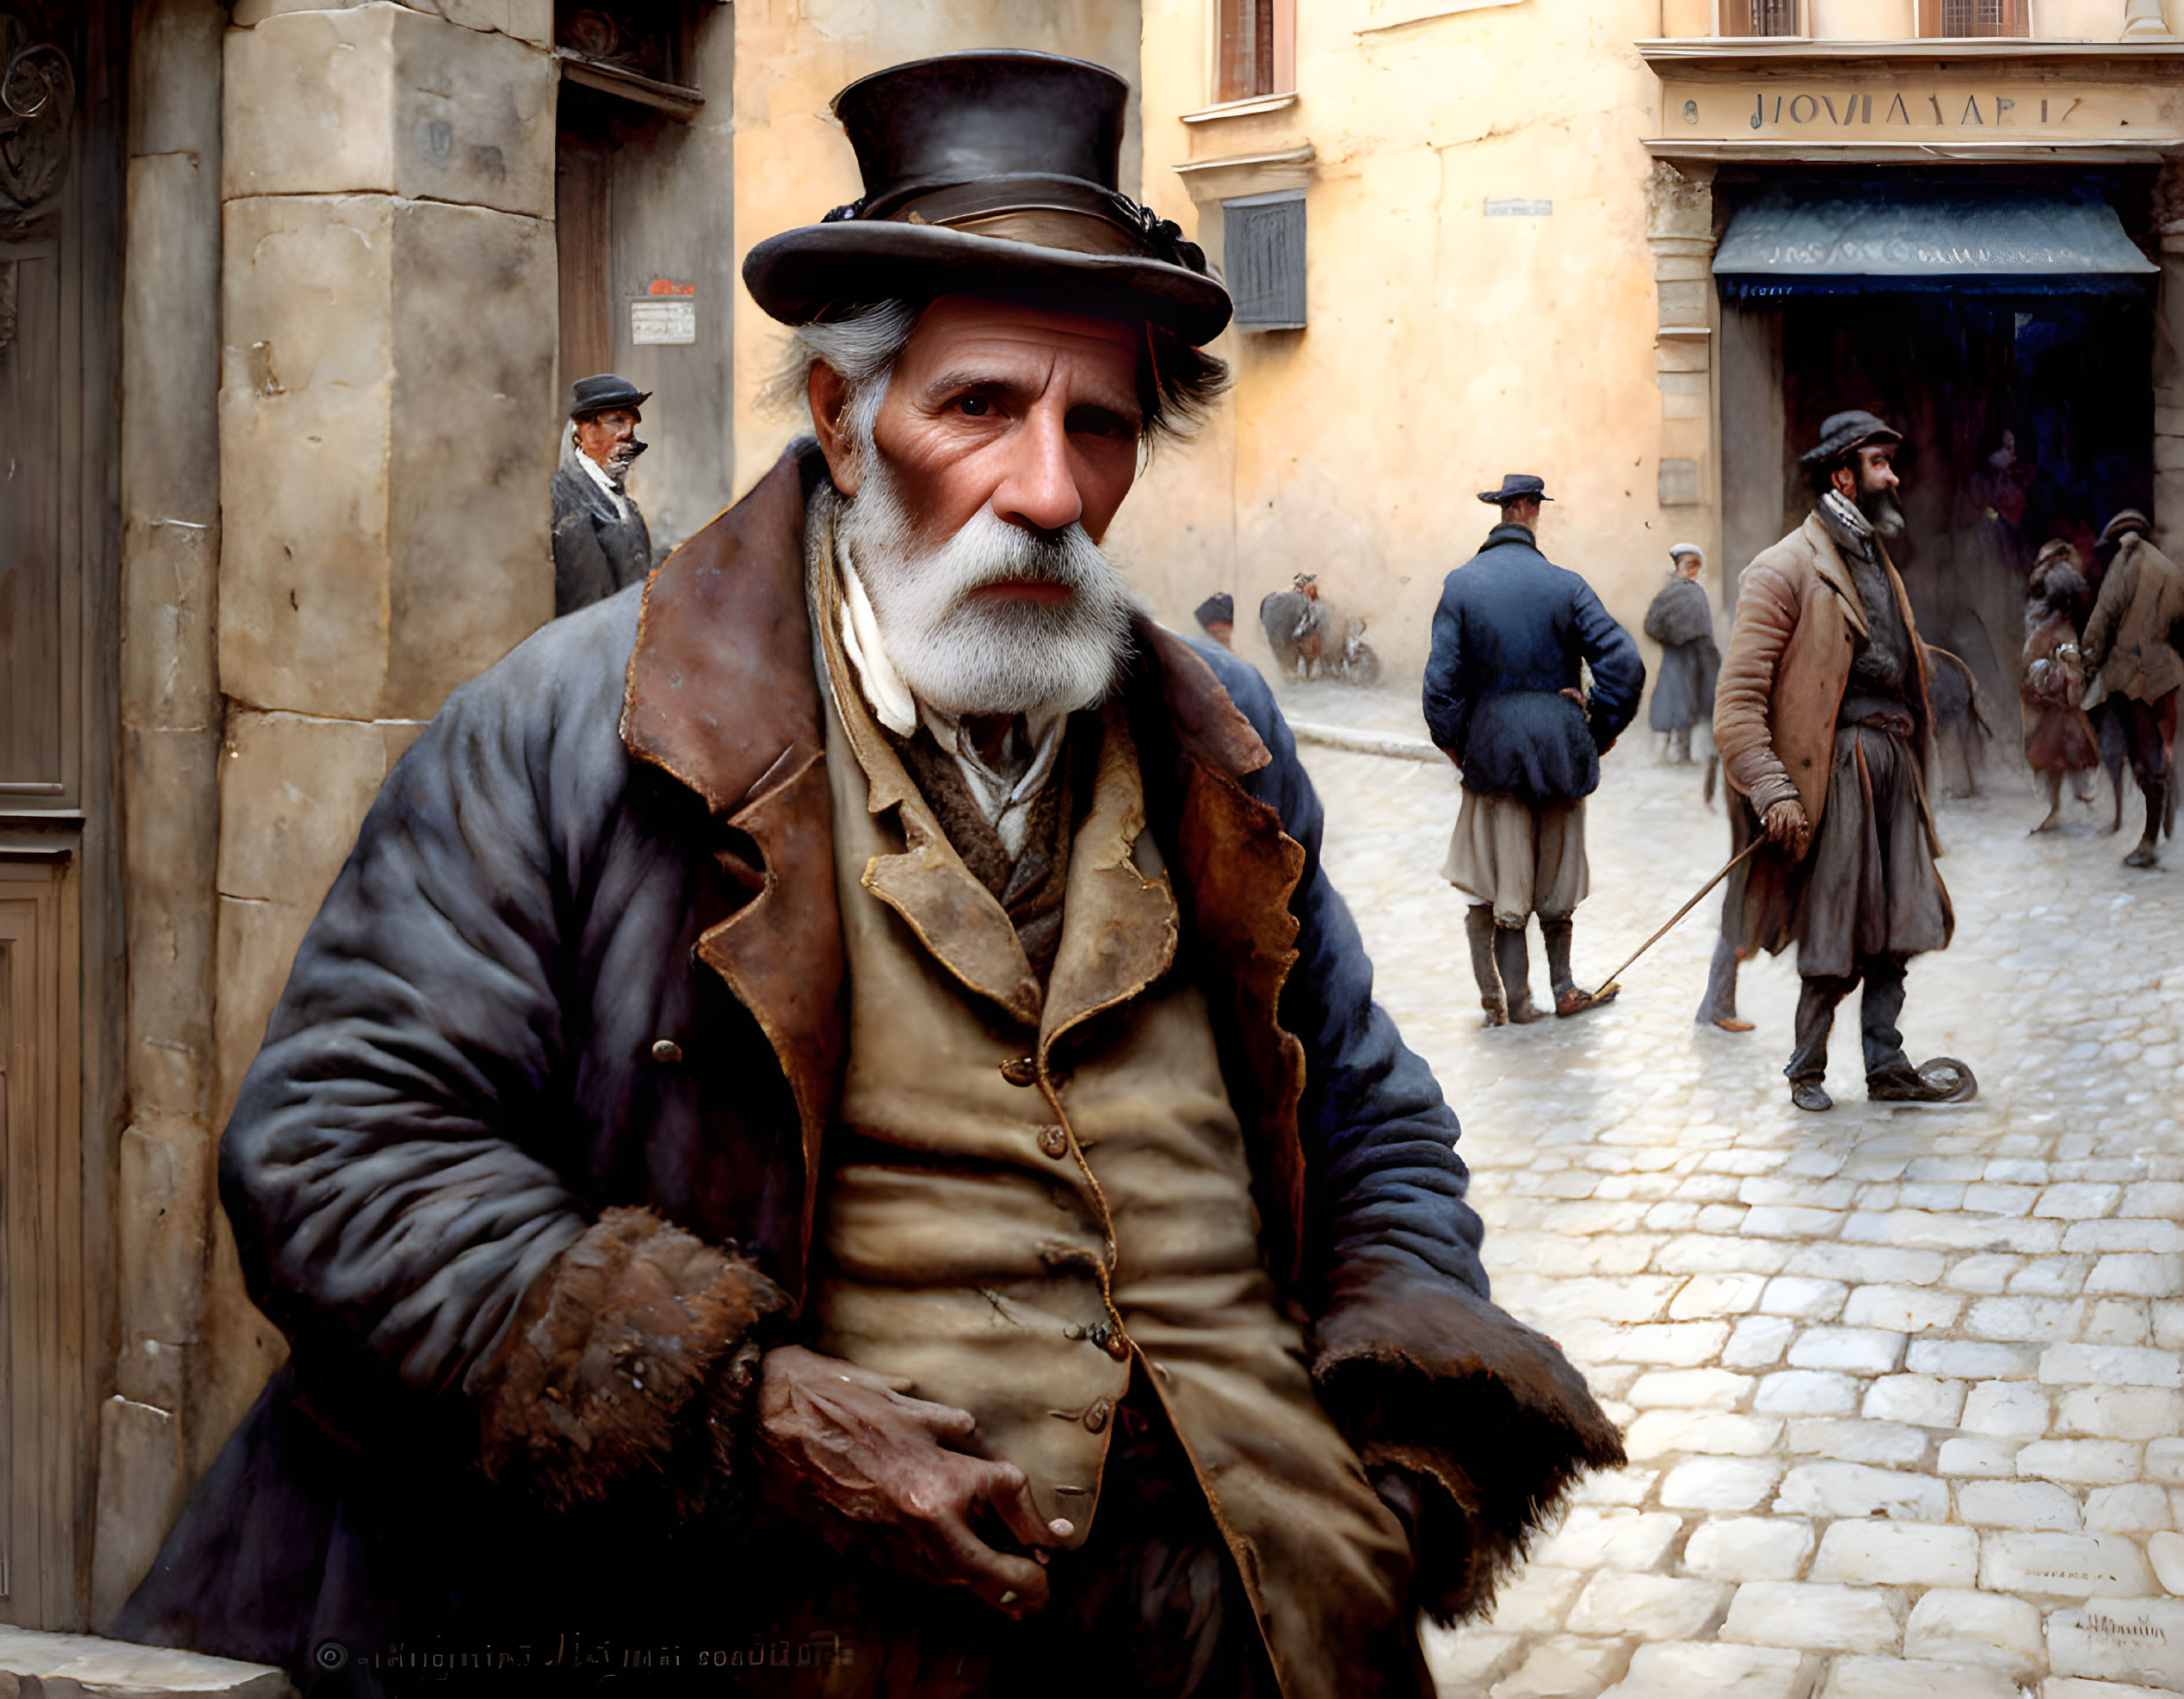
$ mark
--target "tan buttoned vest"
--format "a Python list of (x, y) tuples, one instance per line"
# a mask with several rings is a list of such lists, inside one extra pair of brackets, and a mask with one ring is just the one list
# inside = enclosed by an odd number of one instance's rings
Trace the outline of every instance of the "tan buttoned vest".
[(914, 1395), (969, 1410), (978, 1424), (969, 1449), (1022, 1467), (1042, 1517), (1069, 1517), (1081, 1543), (1094, 1529), (1112, 1412), (1140, 1361), (1183, 1443), (1243, 1577), (1288, 1699), (1358, 1690), (1339, 1662), (1397, 1612), (1410, 1560), (1404, 1536), (1313, 1394), (1298, 1329), (1280, 1313), (1262, 1261), (1243, 1133), (1226, 1092), (1203, 993), (1175, 967), (1177, 905), (1146, 824), (1135, 750), (1120, 712), (1104, 714), (1092, 803), (1071, 842), (1060, 948), (1042, 989), (1003, 910), (956, 855), (858, 692), (823, 596), (819, 619), (832, 689), (826, 750), (850, 1004), (847, 1072), (819, 1205), (814, 1305), (821, 1350), (910, 1382)]

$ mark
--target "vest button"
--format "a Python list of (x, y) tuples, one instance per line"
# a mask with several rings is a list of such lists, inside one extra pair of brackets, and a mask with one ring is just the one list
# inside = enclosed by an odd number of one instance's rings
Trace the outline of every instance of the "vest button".
[(1112, 1331), (1103, 1344), (1104, 1349), (1110, 1356), (1119, 1362), (1129, 1360), (1132, 1351), (1131, 1343), (1120, 1329)]
[(1029, 1086), (1036, 1083), (1038, 1077), (1038, 1066), (1035, 1058), (1018, 1057), (1004, 1061), (1000, 1067), (1001, 1073), (1005, 1081), (1015, 1086)]
[(1085, 1410), (1082, 1418), (1083, 1425), (1088, 1431), (1096, 1434), (1103, 1430), (1108, 1422), (1112, 1410), (1112, 1403), (1107, 1399), (1103, 1398), (1096, 1400)]
[(651, 1058), (657, 1063), (670, 1066), (680, 1063), (683, 1059), (683, 1053), (679, 1044), (672, 1039), (663, 1038), (655, 1041), (651, 1048)]
[(1065, 1129), (1058, 1125), (1049, 1125), (1040, 1131), (1039, 1140), (1040, 1149), (1050, 1158), (1059, 1159), (1068, 1153), (1068, 1140)]

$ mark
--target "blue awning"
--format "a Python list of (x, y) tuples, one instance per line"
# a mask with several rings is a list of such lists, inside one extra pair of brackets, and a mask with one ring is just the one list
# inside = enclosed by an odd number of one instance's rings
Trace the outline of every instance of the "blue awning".
[(2011, 186), (1872, 182), (1772, 187), (1735, 211), (1712, 267), (1731, 299), (1796, 294), (1927, 290), (1993, 293), (2096, 293), (2140, 287), (2160, 269), (2131, 241), (2113, 207), (2092, 192), (2046, 191)]

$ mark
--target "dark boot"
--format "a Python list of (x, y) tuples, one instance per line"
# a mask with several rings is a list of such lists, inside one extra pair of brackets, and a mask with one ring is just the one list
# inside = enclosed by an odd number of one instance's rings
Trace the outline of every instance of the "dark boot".
[(1541, 925), (1558, 1016), (1569, 1016), (1612, 1001), (1619, 989), (1610, 985), (1595, 992), (1586, 992), (1576, 985), (1571, 968), (1573, 921), (1568, 917), (1551, 920), (1542, 917)]
[(1485, 1014), (1484, 1025), (1491, 1029), (1508, 1022), (1507, 1001), (1496, 960), (1494, 918), (1490, 904), (1473, 904), (1467, 908), (1465, 927), (1473, 971)]
[(1529, 990), (1529, 965), (1527, 941), (1524, 927), (1506, 927), (1496, 924), (1494, 930), (1494, 952), (1507, 1004), (1508, 1019), (1517, 1023), (1526, 1023), (1543, 1018), (1545, 1012), (1534, 1006)]
[(2125, 866), (2149, 869), (2157, 866), (2156, 849), (2165, 816), (2169, 781), (2165, 777), (2141, 780), (2142, 796), (2145, 806), (2145, 821), (2141, 843), (2125, 860)]

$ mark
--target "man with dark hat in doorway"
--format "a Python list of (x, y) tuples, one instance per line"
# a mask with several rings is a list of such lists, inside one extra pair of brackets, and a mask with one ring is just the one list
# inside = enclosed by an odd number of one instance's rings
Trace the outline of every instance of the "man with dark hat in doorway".
[(1921, 774), (1931, 728), (1926, 659), (1907, 594), (1884, 543), (1903, 530), (1892, 462), (1902, 436), (1872, 413), (1852, 409), (1827, 418), (1818, 444), (1801, 458), (1816, 490), (1816, 508), (1801, 527), (1757, 556), (1741, 575), (1731, 644), (1718, 686), (1714, 733), (1730, 787), (1749, 803), (1766, 837), (1744, 874), (1743, 946), (1778, 952), (1795, 941), (1802, 983), (1793, 1055), (1786, 1069), (1794, 1104), (1811, 1111), (1833, 1106), (1823, 1084), (1835, 1007), (1862, 981), (1861, 1029), (1868, 1097), (1881, 1102), (1937, 1102), (1968, 1097), (1976, 1088), (1970, 1068), (1950, 1058), (1913, 1067), (1897, 1030), (1909, 957), (1947, 945), (1954, 925)]
[[(1471, 899), (1465, 925), (1487, 1027), (1542, 1018), (1530, 995), (1527, 924), (1539, 915), (1558, 1016), (1577, 1014), (1613, 998), (1577, 986), (1571, 969), (1572, 911), (1589, 892), (1583, 801), (1599, 785), (1600, 759), (1636, 714), (1645, 672), (1636, 646), (1581, 576), (1550, 563), (1536, 547), (1536, 528), (1546, 495), (1543, 479), (1529, 474), (1506, 474), (1499, 489), (1478, 496), (1502, 513), (1477, 556), (1448, 575), (1433, 624), (1433, 643), (1424, 679), (1424, 714), (1434, 742), (1461, 769), (1463, 797), (1443, 875)], [(1583, 665), (1593, 674), (1589, 701), (1582, 690)]]
[(2146, 808), (2141, 841), (2125, 860), (2129, 868), (2157, 867), (2156, 845), (2162, 829), (2173, 830), (2174, 800), (2170, 794), (2172, 758), (2180, 689), (2184, 681), (2184, 572), (2150, 541), (2151, 522), (2138, 510), (2125, 509), (2111, 518), (2099, 539), (2101, 552), (2112, 551), (2080, 647), (2088, 684), (2084, 706), (2102, 714), (2118, 732)]
[(626, 487), (629, 468), (649, 445), (637, 439), (642, 405), (651, 394), (612, 374), (579, 379), (572, 385), (568, 426), (563, 436), (559, 463), (552, 481), (557, 616), (573, 613), (643, 579), (651, 567), (651, 545), (646, 522)]
[(836, 97), (866, 192), (822, 221), (756, 244), (743, 281), (791, 336), (793, 381), (817, 431), (646, 581), (546, 628), (454, 695), (399, 764), (306, 939), (223, 1141), (223, 1188), (250, 1293), (293, 1346), (121, 1620), (124, 1632), (282, 1662), (323, 1695), (375, 1690), (398, 1647), (474, 1693), (589, 1690), (458, 1654), (635, 1648), (661, 1692), (1170, 1696), (1424, 1699), (1416, 1615), (1473, 1612), (1582, 1469), (1620, 1462), (1619, 1436), (1556, 1345), (1490, 1302), (1453, 1113), (1373, 998), (1371, 965), (1320, 862), (1321, 808), (1264, 681), (1217, 645), (1186, 643), (1140, 616), (1101, 541), (1155, 438), (1183, 435), (1220, 392), (1227, 293), (1181, 232), (1117, 191), (1128, 83), (1100, 66), (1032, 53), (972, 53), (882, 71)]

